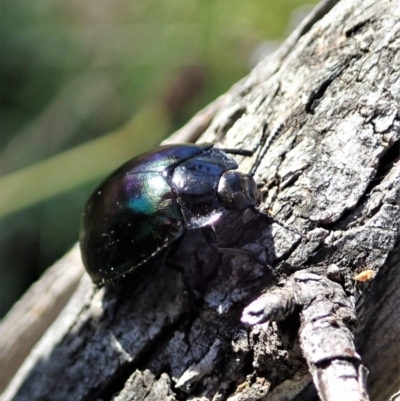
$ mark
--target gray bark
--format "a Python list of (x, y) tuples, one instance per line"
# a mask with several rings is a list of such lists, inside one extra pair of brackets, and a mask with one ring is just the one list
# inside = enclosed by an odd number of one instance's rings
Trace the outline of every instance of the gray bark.
[[(193, 287), (202, 294), (204, 301), (198, 315), (192, 312), (180, 276), (158, 264), (97, 291), (85, 274), (70, 302), (27, 359), (4, 394), (1, 400), (230, 400), (313, 400), (317, 392), (322, 400), (368, 400), (367, 387), (372, 400), (386, 400), (400, 388), (400, 327), (399, 288), (400, 164), (398, 160), (400, 135), (400, 3), (388, 0), (324, 1), (293, 34), (276, 54), (258, 65), (251, 74), (228, 92), (219, 111), (200, 140), (231, 148), (263, 148), (261, 140), (265, 131), (272, 132), (283, 123), (285, 128), (272, 143), (257, 172), (256, 179), (263, 185), (264, 197), (261, 209), (293, 229), (303, 233), (303, 237), (250, 212), (229, 214), (216, 225), (219, 240), (225, 246), (250, 249), (269, 264), (269, 269), (245, 257), (214, 254), (195, 231), (187, 235), (176, 258), (185, 266)], [(249, 171), (257, 156), (239, 159), (241, 171)], [(371, 373), (366, 386), (366, 367)]]

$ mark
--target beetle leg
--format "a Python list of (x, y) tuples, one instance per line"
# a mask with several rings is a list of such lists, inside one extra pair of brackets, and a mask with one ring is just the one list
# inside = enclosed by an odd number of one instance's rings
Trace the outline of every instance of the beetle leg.
[[(257, 149), (261, 146), (260, 152), (255, 163), (251, 169), (248, 174), (253, 177), (261, 162), (273, 142), (279, 135), (283, 131), (284, 124), (280, 124), (277, 129), (270, 134), (267, 140), (268, 134), (268, 126), (266, 123), (263, 128), (263, 132), (260, 140), (254, 148), (250, 150), (246, 149), (239, 149), (221, 148), (217, 148), (220, 150), (228, 154), (239, 155), (249, 157), (253, 156)], [(265, 144), (264, 150), (261, 150), (264, 145)]]
[(223, 148), (219, 148), (218, 146), (218, 150), (220, 150), (224, 152), (225, 153), (235, 155), (239, 155), (243, 156), (250, 157), (255, 153), (256, 149), (249, 150), (245, 149), (239, 149)]
[(201, 229), (205, 239), (211, 248), (212, 248), (218, 252), (223, 254), (238, 255), (251, 257), (254, 261), (264, 266), (270, 267), (269, 265), (250, 250), (241, 249), (233, 248), (228, 248), (220, 247), (218, 244), (215, 228), (212, 226), (205, 226), (201, 228)]
[[(196, 301), (199, 297), (196, 294), (189, 281), (185, 271), (185, 268), (169, 259), (171, 253), (174, 253), (175, 247), (173, 246), (169, 249), (168, 249), (164, 256), (164, 263), (166, 267), (177, 272), (181, 274), (182, 281), (188, 294), (191, 307), (194, 312), (198, 313), (198, 307)], [(177, 242), (180, 244), (180, 241)]]
[(263, 130), (261, 138), (254, 147), (253, 149), (246, 149), (238, 148), (240, 149), (234, 148), (217, 148), (220, 150), (228, 154), (246, 156), (244, 157), (249, 157), (253, 156), (262, 143), (263, 144), (264, 144), (267, 136), (267, 124), (264, 124)]

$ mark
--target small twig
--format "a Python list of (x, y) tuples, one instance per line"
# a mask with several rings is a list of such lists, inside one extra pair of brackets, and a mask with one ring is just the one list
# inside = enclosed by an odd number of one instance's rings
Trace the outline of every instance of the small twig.
[(353, 325), (356, 319), (354, 308), (340, 285), (322, 276), (302, 270), (293, 274), (284, 287), (275, 289), (259, 298), (248, 306), (243, 312), (242, 321), (247, 324), (252, 325), (270, 321), (280, 321), (285, 319), (296, 310), (300, 310), (301, 324), (299, 334), (301, 347), (322, 400), (327, 401), (365, 401), (369, 400), (366, 390), (366, 369), (360, 364), (360, 358), (355, 349), (353, 334), (349, 327)]

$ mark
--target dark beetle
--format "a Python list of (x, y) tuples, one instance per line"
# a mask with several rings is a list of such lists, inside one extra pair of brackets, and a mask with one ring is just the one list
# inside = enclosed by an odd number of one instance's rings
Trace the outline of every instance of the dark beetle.
[(94, 192), (89, 199), (83, 213), (80, 240), (83, 262), (94, 283), (103, 283), (126, 274), (158, 256), (163, 255), (166, 262), (176, 268), (178, 266), (168, 263), (167, 257), (177, 239), (181, 238), (187, 229), (201, 228), (208, 243), (219, 252), (248, 255), (262, 263), (251, 251), (218, 247), (212, 223), (219, 219), (225, 210), (241, 210), (258, 205), (260, 201), (260, 193), (251, 174), (244, 174), (236, 170), (239, 166), (227, 153), (250, 156), (252, 151), (221, 149), (215, 148), (211, 145), (178, 144), (163, 146), (133, 158), (110, 175)]

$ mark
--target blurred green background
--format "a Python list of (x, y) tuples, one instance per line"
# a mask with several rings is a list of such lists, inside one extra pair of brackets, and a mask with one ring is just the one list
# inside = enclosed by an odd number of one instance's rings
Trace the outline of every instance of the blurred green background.
[(317, 1), (306, 0), (122, 0), (1, 0), (0, 29), (0, 84), (1, 104), (0, 127), (0, 318), (46, 268), (62, 256), (77, 240), (79, 217), (86, 199), (102, 177), (134, 155), (154, 146), (185, 123), (193, 114), (212, 101), (248, 72), (266, 53), (271, 52)]

